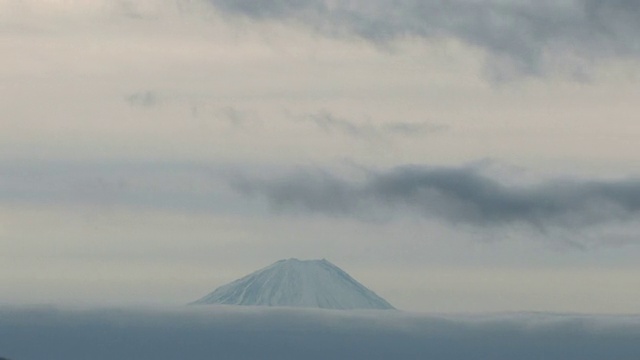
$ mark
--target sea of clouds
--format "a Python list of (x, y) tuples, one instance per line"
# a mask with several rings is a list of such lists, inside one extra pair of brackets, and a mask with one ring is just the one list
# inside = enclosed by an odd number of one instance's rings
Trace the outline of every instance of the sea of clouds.
[(637, 360), (640, 353), (640, 316), (605, 316), (531, 313), (478, 315), (431, 315), (392, 311), (334, 311), (279, 308), (229, 307), (221, 306), (203, 307), (194, 306), (177, 308), (102, 308), (0, 307), (0, 355), (12, 360), (88, 360), (117, 359), (121, 360), (172, 359), (372, 359), (497, 360), (585, 360), (596, 359)]

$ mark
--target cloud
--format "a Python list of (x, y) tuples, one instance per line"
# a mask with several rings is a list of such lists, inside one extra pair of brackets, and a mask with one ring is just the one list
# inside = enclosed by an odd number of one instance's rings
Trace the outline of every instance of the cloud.
[(46, 17), (77, 17), (98, 16), (112, 18), (121, 16), (137, 19), (143, 18), (154, 19), (164, 14), (186, 14), (196, 11), (205, 11), (203, 4), (209, 0), (102, 0), (69, 0), (53, 1), (31, 0), (1, 0), (0, 7), (15, 14), (26, 16), (36, 15)]
[(305, 27), (314, 32), (335, 38), (363, 39), (378, 45), (393, 45), (397, 40), (412, 39), (435, 41), (451, 38), (488, 53), (487, 72), (497, 80), (518, 76), (543, 76), (555, 71), (564, 71), (575, 77), (588, 76), (588, 70), (594, 62), (616, 59), (637, 60), (640, 56), (640, 45), (636, 40), (640, 35), (640, 3), (634, 0), (567, 0), (563, 1), (507, 0), (480, 1), (474, 0), (354, 0), (350, 1), (322, 0), (265, 0), (258, 3), (246, 0), (182, 0), (108, 1), (98, 0), (90, 2), (80, 0), (48, 2), (5, 0), (5, 12), (22, 16), (35, 13), (45, 16), (98, 16), (155, 19), (168, 15), (181, 17), (196, 15), (211, 20), (216, 12), (229, 21), (229, 15), (256, 21), (276, 21)]
[(640, 46), (636, 40), (640, 35), (640, 3), (634, 0), (576, 0), (560, 1), (506, 0), (502, 1), (442, 0), (366, 0), (344, 1), (318, 0), (296, 0), (290, 1), (270, 0), (262, 1), (258, 4), (245, 0), (208, 0), (212, 5), (224, 13), (242, 16), (257, 20), (285, 21), (308, 27), (315, 31), (334, 37), (358, 37), (377, 43), (390, 43), (401, 38), (415, 38), (427, 40), (452, 38), (481, 49), (491, 55), (487, 66), (494, 76), (509, 76), (518, 75), (543, 76), (559, 62), (567, 63), (576, 72), (593, 61), (616, 58), (629, 58), (637, 60), (640, 55)]
[(147, 90), (129, 94), (124, 97), (125, 102), (131, 107), (148, 108), (152, 108), (160, 106), (170, 104), (185, 108), (190, 114), (192, 118), (213, 118), (221, 120), (235, 128), (246, 128), (249, 124), (259, 124), (258, 116), (231, 106), (216, 107), (210, 104), (213, 102), (191, 95), (185, 95), (181, 94), (169, 95), (153, 90)]
[(432, 124), (425, 122), (396, 122), (379, 125), (373, 124), (369, 122), (363, 123), (354, 122), (344, 118), (335, 115), (325, 111), (320, 113), (299, 117), (299, 120), (313, 123), (327, 133), (331, 133), (338, 132), (355, 138), (372, 139), (388, 136), (413, 136), (442, 131), (446, 129), (446, 126)]
[(239, 177), (233, 181), (235, 188), (246, 195), (262, 197), (277, 210), (298, 213), (302, 212), (323, 214), (339, 217), (345, 216), (363, 219), (379, 216), (395, 216), (407, 211), (428, 218), (439, 218), (454, 224), (465, 224), (477, 226), (525, 225), (542, 230), (551, 227), (572, 228), (612, 222), (637, 219), (640, 214), (640, 179), (610, 181), (561, 179), (525, 186), (511, 186), (482, 174), (477, 167), (454, 168), (418, 166), (403, 166), (383, 171), (367, 171), (363, 179), (358, 180), (341, 177), (323, 169), (301, 168), (282, 175), (269, 178), (252, 176)]
[(445, 125), (434, 124), (425, 122), (396, 122), (394, 123), (385, 124), (382, 128), (383, 131), (391, 134), (398, 135), (410, 136), (429, 133), (434, 133), (444, 131), (449, 128)]
[(225, 120), (232, 126), (235, 128), (245, 128), (252, 124), (257, 126), (260, 122), (258, 116), (249, 113), (230, 106), (221, 108), (218, 112), (220, 118)]
[(160, 94), (154, 91), (149, 90), (147, 91), (138, 92), (125, 96), (125, 100), (130, 106), (135, 107), (145, 107), (147, 108), (154, 107), (160, 104), (162, 101)]
[(598, 359), (635, 360), (640, 349), (640, 320), (636, 317), (607, 317), (519, 314), (499, 316), (430, 316), (397, 312), (341, 312), (285, 309), (213, 307), (154, 310), (112, 309), (66, 310), (50, 308), (32, 309), (0, 308), (0, 348), (4, 356), (22, 360), (51, 359), (85, 360), (118, 359), (154, 360), (171, 359), (256, 359), (260, 358), (283, 359), (414, 359), (467, 360), (471, 358), (485, 360), (531, 360), (535, 359), (558, 360), (583, 360)]
[(459, 224), (488, 228), (523, 225), (531, 229), (544, 231), (554, 228), (575, 231), (593, 226), (635, 221), (640, 219), (640, 179), (605, 180), (560, 178), (526, 185), (509, 185), (509, 178), (502, 181), (485, 174), (480, 166), (455, 167), (403, 166), (381, 170), (353, 167), (350, 176), (342, 176), (336, 170), (308, 167), (289, 168), (235, 164), (163, 163), (143, 162), (135, 163), (111, 162), (96, 163), (0, 163), (0, 203), (26, 203), (53, 205), (126, 206), (192, 212), (218, 212), (263, 213), (263, 206), (255, 203), (256, 198), (267, 202), (274, 211), (302, 215), (320, 214), (366, 221), (416, 216), (428, 219), (439, 219), (454, 225)]

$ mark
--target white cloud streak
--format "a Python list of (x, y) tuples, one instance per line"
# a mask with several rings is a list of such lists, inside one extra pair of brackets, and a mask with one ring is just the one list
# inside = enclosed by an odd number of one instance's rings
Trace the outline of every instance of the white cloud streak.
[(444, 131), (448, 128), (443, 125), (432, 124), (427, 122), (391, 122), (384, 124), (377, 125), (370, 122), (357, 122), (341, 117), (335, 115), (327, 111), (323, 111), (318, 113), (299, 117), (299, 120), (313, 123), (319, 128), (329, 134), (333, 134), (335, 132), (344, 134), (355, 138), (373, 140), (388, 137), (403, 137), (419, 136), (427, 134), (433, 134), (439, 132)]

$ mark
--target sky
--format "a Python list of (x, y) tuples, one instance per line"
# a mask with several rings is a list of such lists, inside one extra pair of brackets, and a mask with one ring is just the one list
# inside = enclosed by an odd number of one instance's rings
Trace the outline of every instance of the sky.
[(191, 302), (220, 286), (283, 258), (328, 259), (401, 310), (428, 313), (472, 313), (526, 311), (612, 314), (640, 313), (640, 281), (640, 172), (637, 145), (640, 128), (637, 124), (640, 71), (640, 3), (634, 0), (492, 1), (464, 0), (292, 0), (288, 1), (202, 0), (0, 0), (0, 197), (0, 305), (179, 305)]

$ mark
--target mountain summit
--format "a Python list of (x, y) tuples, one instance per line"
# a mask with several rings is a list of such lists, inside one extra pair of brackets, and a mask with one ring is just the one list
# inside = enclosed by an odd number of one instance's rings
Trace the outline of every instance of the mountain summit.
[(394, 309), (389, 303), (358, 282), (341, 269), (326, 260), (307, 260), (290, 259), (279, 261), (244, 277), (218, 288), (192, 304), (217, 304), (259, 306), (279, 306), (336, 309)]

